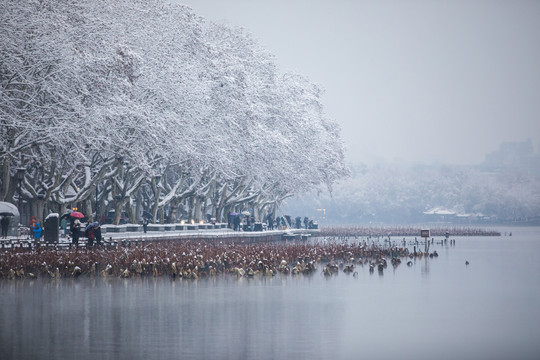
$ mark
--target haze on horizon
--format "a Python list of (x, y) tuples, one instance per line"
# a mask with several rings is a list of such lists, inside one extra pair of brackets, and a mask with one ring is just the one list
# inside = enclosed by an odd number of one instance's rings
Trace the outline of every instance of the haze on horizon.
[(538, 154), (540, 143), (540, 25), (540, 1), (474, 1), (470, 2), (440, 1), (331, 1), (316, 0), (276, 1), (248, 0), (170, 0), (188, 5), (199, 15), (211, 21), (242, 27), (273, 55), (282, 71), (292, 70), (305, 75), (326, 90), (324, 101), (326, 114), (341, 124), (348, 160), (353, 162), (398, 161), (430, 163), (475, 164), (482, 162), (485, 155), (497, 149), (502, 142), (531, 140)]

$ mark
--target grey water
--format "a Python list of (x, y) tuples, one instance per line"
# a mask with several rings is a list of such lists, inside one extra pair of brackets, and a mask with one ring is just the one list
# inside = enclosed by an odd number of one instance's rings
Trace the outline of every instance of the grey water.
[(145, 278), (141, 279), (77, 279), (0, 281), (0, 359), (342, 359), (387, 359), (394, 357), (411, 359), (540, 359), (540, 228), (519, 228), (501, 228), (502, 237), (455, 237), (455, 246), (435, 244), (439, 257), (417, 260), (409, 268), (404, 262), (394, 270), (390, 264), (382, 275), (369, 273), (367, 266), (357, 267), (358, 277), (342, 273), (329, 278), (316, 273), (310, 276), (281, 275), (249, 279), (224, 276), (196, 281)]

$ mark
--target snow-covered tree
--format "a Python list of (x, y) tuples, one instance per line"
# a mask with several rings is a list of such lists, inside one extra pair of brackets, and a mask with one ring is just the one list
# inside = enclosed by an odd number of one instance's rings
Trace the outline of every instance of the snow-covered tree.
[(173, 219), (180, 210), (196, 220), (208, 211), (221, 219), (224, 211), (249, 203), (259, 208), (278, 203), (293, 194), (320, 187), (331, 188), (333, 183), (347, 173), (343, 163), (343, 146), (336, 123), (325, 117), (321, 101), (321, 90), (302, 76), (279, 73), (272, 56), (259, 46), (245, 31), (207, 22), (186, 7), (159, 0), (121, 0), (115, 1), (85, 0), (74, 3), (67, 0), (5, 0), (0, 5), (0, 149), (2, 157), (0, 196), (2, 200), (15, 201), (15, 168), (26, 168), (22, 198), (34, 206), (32, 213), (41, 216), (43, 206), (63, 209), (67, 204), (84, 202), (86, 214), (115, 210), (115, 223), (124, 208), (129, 212), (131, 221), (137, 221), (143, 208), (163, 221), (165, 208)]

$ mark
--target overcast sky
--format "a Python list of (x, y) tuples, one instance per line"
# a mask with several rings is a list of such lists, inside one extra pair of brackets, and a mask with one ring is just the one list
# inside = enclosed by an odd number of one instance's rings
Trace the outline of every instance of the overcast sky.
[(324, 105), (328, 116), (340, 123), (349, 160), (368, 162), (378, 160), (432, 163), (475, 164), (483, 160), (486, 153), (496, 150), (501, 142), (531, 139), (537, 152), (540, 144), (540, 1), (478, 1), (454, 0), (450, 1), (266, 0), (175, 0), (189, 6), (198, 14), (212, 21), (243, 27), (274, 55), (281, 70), (300, 72), (325, 89)]

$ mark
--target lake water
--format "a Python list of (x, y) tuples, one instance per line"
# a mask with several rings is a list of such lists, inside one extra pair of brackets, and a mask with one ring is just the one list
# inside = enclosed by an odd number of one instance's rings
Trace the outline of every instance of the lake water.
[(394, 270), (390, 264), (383, 275), (369, 273), (367, 266), (358, 267), (358, 277), (343, 273), (327, 278), (318, 273), (311, 276), (276, 276), (272, 278), (237, 279), (229, 276), (193, 281), (148, 278), (121, 280), (88, 279), (0, 281), (0, 359), (344, 359), (540, 359), (540, 228), (498, 228), (503, 232), (512, 232), (514, 236), (455, 238), (455, 246), (435, 245), (439, 258), (417, 260), (410, 268), (404, 262)]

